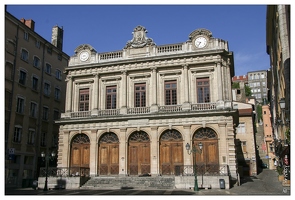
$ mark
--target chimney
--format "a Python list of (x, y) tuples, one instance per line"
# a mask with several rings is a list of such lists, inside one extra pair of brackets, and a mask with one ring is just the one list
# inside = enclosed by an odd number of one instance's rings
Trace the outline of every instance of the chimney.
[(32, 30), (34, 31), (35, 23), (32, 19), (26, 20), (23, 18), (19, 20)]
[(54, 26), (52, 29), (52, 37), (51, 41), (52, 45), (53, 45), (58, 48), (58, 49), (62, 51), (63, 41), (63, 30), (62, 26), (61, 28), (57, 26)]

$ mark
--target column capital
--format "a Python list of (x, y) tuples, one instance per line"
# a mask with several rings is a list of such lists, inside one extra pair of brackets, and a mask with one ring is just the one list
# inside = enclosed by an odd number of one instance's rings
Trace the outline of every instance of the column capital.
[(184, 69), (187, 69), (188, 68), (188, 64), (184, 64), (182, 65)]

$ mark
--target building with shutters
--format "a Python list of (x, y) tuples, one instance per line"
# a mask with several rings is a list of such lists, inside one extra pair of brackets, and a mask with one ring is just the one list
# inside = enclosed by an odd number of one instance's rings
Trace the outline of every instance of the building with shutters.
[[(142, 26), (136, 26), (133, 31), (133, 37), (122, 50), (104, 53), (99, 53), (90, 44), (82, 44), (75, 49), (75, 54), (71, 57), (65, 72), (67, 86), (65, 111), (57, 122), (60, 126), (59, 134), (58, 167), (63, 168), (69, 168), (72, 174), (81, 175), (81, 169), (89, 169), (88, 173), (91, 177), (100, 176), (139, 176), (147, 174), (153, 176), (183, 176), (191, 174), (192, 165), (196, 162), (198, 174), (219, 174), (225, 171), (232, 180), (237, 179), (237, 162), (235, 144), (235, 127), (238, 123), (238, 112), (232, 106), (231, 78), (234, 74), (233, 53), (229, 50), (227, 41), (212, 36), (212, 32), (205, 29), (197, 29), (190, 33), (186, 42), (168, 45), (157, 46), (153, 40), (147, 36), (147, 30)], [(190, 154), (186, 149), (186, 145), (198, 147), (199, 143), (203, 144), (202, 153)]]

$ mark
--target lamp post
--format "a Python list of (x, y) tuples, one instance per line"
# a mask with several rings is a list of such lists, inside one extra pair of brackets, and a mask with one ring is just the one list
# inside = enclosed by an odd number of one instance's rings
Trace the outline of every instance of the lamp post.
[(199, 191), (197, 177), (196, 161), (196, 153), (197, 153), (201, 154), (202, 152), (203, 145), (200, 141), (198, 145), (199, 147), (199, 149), (195, 148), (197, 147), (193, 145), (192, 149), (190, 149), (190, 145), (188, 142), (186, 145), (186, 149), (189, 155), (192, 153), (193, 153), (193, 167), (195, 179), (194, 182), (194, 191)]
[(45, 158), (45, 164), (46, 170), (45, 174), (46, 174), (45, 178), (45, 182), (43, 191), (48, 191), (48, 186), (47, 188), (48, 180), (48, 170), (49, 160), (53, 160), (54, 159), (56, 154), (54, 153), (56, 152), (52, 151), (51, 154), (46, 155), (44, 152), (41, 152), (41, 156), (44, 160)]

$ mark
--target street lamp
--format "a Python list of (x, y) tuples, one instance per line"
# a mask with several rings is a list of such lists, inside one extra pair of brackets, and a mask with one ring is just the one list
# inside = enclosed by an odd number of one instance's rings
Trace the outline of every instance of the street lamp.
[(41, 156), (44, 160), (45, 159), (46, 166), (46, 170), (45, 175), (46, 173), (45, 182), (45, 183), (43, 191), (48, 191), (48, 186), (47, 188), (48, 180), (48, 170), (49, 160), (53, 160), (54, 159), (56, 155), (54, 151), (52, 151), (51, 154), (46, 155), (44, 152), (41, 152)]
[(190, 148), (190, 144), (188, 142), (186, 145), (186, 149), (189, 155), (192, 153), (193, 153), (193, 166), (195, 179), (194, 182), (194, 191), (199, 191), (197, 177), (196, 161), (196, 153), (197, 153), (201, 154), (202, 152), (203, 145), (200, 141), (198, 145), (199, 147), (199, 148), (198, 150), (194, 144), (191, 150)]

